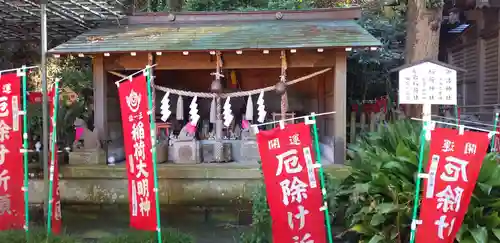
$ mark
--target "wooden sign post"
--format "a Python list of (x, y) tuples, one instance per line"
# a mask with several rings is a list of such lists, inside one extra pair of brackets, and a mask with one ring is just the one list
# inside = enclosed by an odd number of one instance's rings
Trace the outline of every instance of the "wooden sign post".
[[(457, 105), (457, 70), (464, 71), (463, 69), (457, 68), (441, 62), (432, 60), (425, 60), (420, 62), (403, 66), (393, 70), (399, 72), (399, 87), (398, 98), (400, 104), (423, 105), (422, 111), (422, 116), (424, 123), (421, 135), (419, 156), (418, 175), (422, 172), (425, 142), (430, 140), (430, 130), (432, 105)], [(419, 197), (421, 178), (417, 176), (414, 205), (412, 219), (410, 243), (414, 243), (415, 239), (416, 230), (419, 220), (417, 220), (417, 214), (419, 203)]]

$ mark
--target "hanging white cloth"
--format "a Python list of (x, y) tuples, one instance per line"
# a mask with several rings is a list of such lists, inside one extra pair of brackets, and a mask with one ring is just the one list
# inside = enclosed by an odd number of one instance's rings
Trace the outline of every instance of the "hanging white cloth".
[(246, 106), (245, 116), (245, 120), (252, 121), (253, 123), (253, 105), (252, 96), (250, 95), (249, 94)]
[(214, 97), (211, 103), (210, 110), (210, 123), (215, 124), (216, 122), (217, 117), (216, 114), (216, 101)]
[(179, 120), (184, 120), (184, 113), (183, 100), (181, 95), (180, 94), (177, 101), (176, 114), (176, 119)]

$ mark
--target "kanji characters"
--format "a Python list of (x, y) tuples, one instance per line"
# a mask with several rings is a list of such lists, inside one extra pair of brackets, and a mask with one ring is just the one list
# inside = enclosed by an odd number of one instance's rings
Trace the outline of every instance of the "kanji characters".
[(468, 161), (463, 160), (452, 156), (449, 156), (445, 158), (448, 163), (445, 166), (445, 172), (442, 173), (440, 177), (443, 181), (452, 182), (457, 181), (460, 175), (461, 175), (463, 181), (466, 182), (468, 181), (466, 168), (467, 170)]
[(3, 188), (4, 191), (8, 191), (8, 181), (10, 180), (10, 176), (8, 174), (8, 170), (5, 170), (5, 169), (1, 172), (0, 173), (0, 188), (4, 187)]
[(144, 125), (142, 121), (137, 122), (139, 123), (134, 123), (132, 126), (132, 139), (135, 141), (139, 140), (143, 140), (144, 138)]
[(298, 236), (294, 236), (292, 239), (294, 240), (294, 243), (314, 243), (314, 240), (313, 239), (309, 239), (311, 238), (311, 234), (310, 233), (306, 233), (302, 238)]
[(305, 225), (305, 216), (309, 214), (309, 211), (306, 209), (301, 205), (299, 205), (298, 208), (298, 213), (294, 215), (293, 213), (289, 212), (288, 213), (288, 222), (290, 229), (294, 229), (294, 218), (298, 220), (299, 220), (299, 230), (303, 229)]
[(4, 144), (0, 144), (0, 165), (3, 165), (5, 161), (6, 154), (10, 152), (11, 151), (7, 150), (6, 146)]
[(6, 83), (8, 84), (4, 84), (2, 87), (2, 92), (5, 94), (10, 94), (12, 91), (12, 87), (11, 83)]
[(278, 168), (276, 174), (276, 176), (281, 175), (283, 167), (284, 165), (286, 173), (291, 174), (293, 174), (298, 173), (302, 171), (302, 167), (299, 163), (299, 159), (297, 155), (298, 151), (296, 149), (292, 149), (276, 156), (278, 160)]
[(8, 102), (8, 97), (4, 96), (1, 96), (0, 99), (0, 117), (7, 117), (9, 115)]
[[(282, 199), (284, 204), (288, 206), (290, 202), (296, 202), (300, 203), (304, 200), (302, 199), (307, 199), (307, 184), (303, 182), (297, 177), (293, 177), (292, 181), (290, 183), (290, 180), (286, 179), (281, 182), (280, 185), (282, 189), (283, 199)], [(288, 198), (291, 197), (291, 199)]]
[(134, 148), (134, 156), (136, 160), (145, 160), (145, 144), (143, 140), (138, 140), (140, 141), (135, 142), (133, 146)]
[(136, 166), (137, 172), (138, 170), (136, 177), (139, 178), (142, 176), (147, 178), (149, 175), (149, 174), (146, 170), (147, 165), (146, 164), (143, 160), (139, 160), (139, 162)]
[(443, 215), (439, 218), (440, 219), (435, 221), (435, 225), (439, 226), (438, 227), (438, 236), (440, 239), (444, 239), (444, 231), (447, 227), (448, 229), (447, 237), (448, 236), (450, 235), (452, 230), (453, 230), (455, 219), (455, 218), (452, 219), (450, 223), (446, 222), (446, 215)]
[(299, 136), (299, 134), (293, 134), (295, 135), (289, 136), (289, 139), (290, 145), (300, 145), (301, 143)]
[(455, 143), (454, 142), (447, 139), (445, 139), (442, 147), (442, 151), (445, 152), (453, 152), (454, 150)]
[(467, 155), (474, 155), (476, 154), (477, 146), (476, 144), (467, 142), (465, 145), (464, 154)]
[(450, 185), (446, 185), (448, 186), (442, 191), (436, 194), (437, 199), (438, 203), (437, 205), (438, 209), (442, 209), (444, 213), (446, 213), (451, 210), (452, 211), (458, 212), (460, 208), (460, 205), (463, 191), (464, 191), (462, 188), (458, 187), (452, 190)]
[(275, 138), (268, 141), (268, 147), (271, 151), (271, 149), (275, 149), (280, 148), (280, 143), (279, 138)]
[(144, 216), (149, 216), (150, 214), (151, 208), (151, 204), (150, 200), (146, 197), (140, 197), (140, 201), (139, 206), (141, 215)]
[(149, 179), (145, 178), (138, 181), (137, 182), (137, 194), (140, 196), (145, 197), (149, 197), (149, 185), (148, 180)]
[(4, 121), (5, 120), (0, 120), (0, 142), (3, 142), (9, 139), (10, 137), (10, 133), (11, 127), (7, 125)]

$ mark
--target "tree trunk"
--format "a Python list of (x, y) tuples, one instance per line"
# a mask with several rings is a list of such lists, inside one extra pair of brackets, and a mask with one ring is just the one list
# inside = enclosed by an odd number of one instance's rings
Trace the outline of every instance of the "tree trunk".
[[(408, 0), (407, 11), (407, 25), (406, 50), (406, 56), (405, 63), (414, 63), (426, 59), (438, 59), (440, 30), (442, 15), (442, 7), (430, 9), (426, 8), (426, 0)], [(422, 105), (409, 105), (407, 111), (409, 116), (422, 117)]]
[(181, 12), (182, 10), (183, 4), (183, 0), (168, 0), (169, 11), (170, 10), (172, 12)]

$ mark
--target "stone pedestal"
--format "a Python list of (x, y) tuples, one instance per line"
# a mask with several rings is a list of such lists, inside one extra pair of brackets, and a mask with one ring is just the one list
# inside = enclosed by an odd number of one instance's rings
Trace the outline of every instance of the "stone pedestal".
[(84, 150), (74, 151), (69, 153), (69, 164), (73, 165), (92, 164), (103, 164), (105, 165), (107, 160), (106, 155), (106, 154), (103, 150), (99, 149), (97, 150)]
[[(203, 162), (207, 163), (216, 162), (215, 155), (215, 147), (217, 143), (217, 141), (204, 141), (202, 145), (202, 148)], [(220, 162), (228, 162), (232, 161), (232, 144), (229, 142), (221, 142), (223, 143), (222, 152), (222, 158)]]
[(241, 143), (240, 154), (242, 162), (243, 161), (256, 161), (256, 162), (260, 160), (260, 156), (257, 142), (254, 140), (242, 140)]
[(191, 141), (176, 141), (173, 143), (173, 147), (172, 152), (173, 152), (172, 157), (171, 157), (174, 163), (187, 164), (192, 164), (199, 163), (201, 162), (200, 153), (200, 145), (199, 141), (193, 140)]
[(169, 148), (168, 143), (159, 143), (161, 144), (157, 144), (156, 151), (156, 159), (157, 163), (162, 163), (167, 162), (167, 161), (169, 158)]

